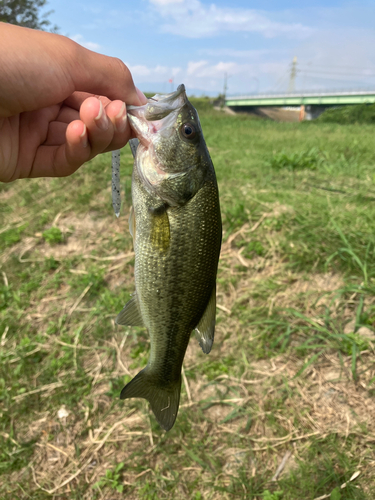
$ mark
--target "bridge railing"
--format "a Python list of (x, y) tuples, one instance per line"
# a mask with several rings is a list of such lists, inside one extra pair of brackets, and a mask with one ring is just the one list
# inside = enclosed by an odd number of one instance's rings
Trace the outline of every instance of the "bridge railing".
[(336, 90), (320, 92), (315, 91), (287, 92), (282, 93), (278, 92), (272, 92), (252, 94), (230, 94), (226, 96), (226, 100), (247, 99), (273, 98), (312, 97), (340, 96), (352, 96), (375, 95), (375, 88), (364, 90), (363, 89), (357, 90), (354, 89), (350, 90)]

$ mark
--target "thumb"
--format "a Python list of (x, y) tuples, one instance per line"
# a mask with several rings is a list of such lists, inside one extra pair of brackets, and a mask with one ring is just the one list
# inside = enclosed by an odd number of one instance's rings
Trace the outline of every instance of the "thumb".
[(145, 104), (147, 100), (143, 93), (135, 87), (132, 76), (129, 69), (120, 59), (99, 54), (83, 47), (77, 44), (79, 48), (78, 51), (78, 57), (74, 62), (71, 75), (73, 80), (76, 91), (82, 91), (94, 94), (105, 96), (112, 100), (122, 100), (127, 104), (139, 106)]

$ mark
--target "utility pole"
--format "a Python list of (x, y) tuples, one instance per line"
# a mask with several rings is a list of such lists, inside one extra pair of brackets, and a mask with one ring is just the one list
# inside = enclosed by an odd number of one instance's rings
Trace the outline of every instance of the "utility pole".
[(297, 71), (297, 58), (298, 57), (294, 56), (293, 61), (291, 66), (291, 70), (289, 83), (288, 92), (291, 93), (295, 91), (295, 82)]
[(224, 80), (223, 97), (223, 102), (222, 107), (226, 106), (225, 105), (226, 95), (228, 87), (227, 85), (228, 75), (226, 71), (224, 74)]
[(259, 94), (259, 79), (256, 77), (252, 77), (252, 79), (256, 81), (257, 85), (256, 89), (256, 93)]

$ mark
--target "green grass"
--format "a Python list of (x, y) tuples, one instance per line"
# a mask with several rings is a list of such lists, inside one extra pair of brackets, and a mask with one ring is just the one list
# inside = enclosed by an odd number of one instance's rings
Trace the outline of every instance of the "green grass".
[[(230, 116), (213, 110), (208, 99), (194, 99), (218, 177), (224, 226), (223, 250), (218, 273), (217, 331), (213, 351), (206, 357), (193, 336), (183, 365), (189, 390), (183, 385), (180, 411), (174, 428), (167, 434), (161, 431), (143, 400), (119, 401), (120, 389), (148, 362), (149, 338), (143, 328), (116, 327), (114, 319), (134, 290), (132, 240), (127, 228), (132, 160), (128, 147), (123, 150), (121, 168), (123, 203), (120, 220), (114, 217), (111, 204), (110, 154), (96, 158), (70, 178), (25, 180), (1, 186), (0, 246), (0, 499), (45, 499), (58, 496), (74, 499), (230, 499), (279, 500), (312, 499), (325, 495), (333, 500), (374, 498), (375, 426), (371, 417), (375, 411), (374, 333), (375, 329), (375, 140), (372, 126), (325, 123), (276, 123), (242, 115)], [(276, 481), (271, 480), (287, 451), (293, 452)]]
[(52, 227), (50, 228), (45, 230), (42, 234), (43, 237), (46, 242), (52, 244), (62, 243), (63, 239), (63, 235), (60, 229), (56, 227)]

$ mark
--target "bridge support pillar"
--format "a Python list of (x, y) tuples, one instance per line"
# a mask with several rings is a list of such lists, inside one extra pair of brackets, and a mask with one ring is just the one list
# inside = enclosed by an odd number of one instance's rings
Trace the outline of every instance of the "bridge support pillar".
[(326, 110), (329, 106), (319, 105), (306, 105), (305, 108), (305, 120), (312, 120), (316, 118)]

